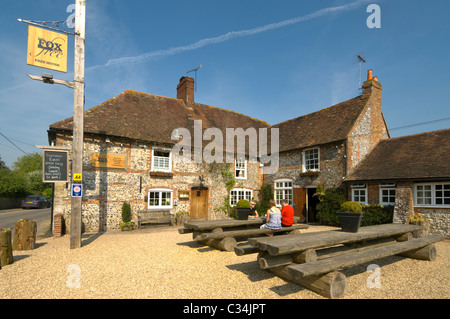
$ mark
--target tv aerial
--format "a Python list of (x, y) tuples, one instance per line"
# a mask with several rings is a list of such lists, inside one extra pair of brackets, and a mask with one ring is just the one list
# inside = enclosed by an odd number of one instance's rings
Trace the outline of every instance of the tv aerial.
[(193, 69), (186, 72), (187, 73), (195, 72), (194, 78), (195, 90), (196, 93), (197, 89), (197, 71), (202, 68), (202, 65), (201, 65), (198, 67)]
[(361, 65), (362, 63), (366, 63), (366, 61), (363, 57), (362, 53), (358, 53), (356, 56), (357, 61), (359, 64), (359, 84), (358, 89), (361, 90), (362, 90), (361, 81)]

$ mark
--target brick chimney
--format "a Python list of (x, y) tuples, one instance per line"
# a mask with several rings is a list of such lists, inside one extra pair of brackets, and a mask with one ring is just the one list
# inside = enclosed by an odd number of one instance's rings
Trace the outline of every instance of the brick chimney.
[(380, 82), (378, 82), (378, 77), (372, 75), (374, 74), (370, 68), (367, 75), (367, 80), (363, 83), (362, 87), (363, 91), (363, 95), (371, 94), (376, 93), (374, 94), (379, 95), (379, 99), (381, 100), (381, 96), (382, 86)]
[(190, 77), (182, 77), (177, 87), (177, 99), (182, 99), (188, 108), (192, 108), (194, 104), (194, 79)]

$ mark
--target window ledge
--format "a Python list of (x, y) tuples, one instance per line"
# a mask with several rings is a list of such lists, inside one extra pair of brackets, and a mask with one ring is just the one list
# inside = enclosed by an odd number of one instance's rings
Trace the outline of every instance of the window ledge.
[(424, 204), (420, 204), (422, 205), (415, 204), (414, 207), (428, 209), (450, 209), (450, 205), (438, 205)]
[(173, 173), (171, 172), (150, 172), (150, 176), (165, 177), (173, 177)]
[(320, 173), (320, 171), (312, 171), (310, 172), (302, 172), (301, 171), (300, 176), (318, 176)]

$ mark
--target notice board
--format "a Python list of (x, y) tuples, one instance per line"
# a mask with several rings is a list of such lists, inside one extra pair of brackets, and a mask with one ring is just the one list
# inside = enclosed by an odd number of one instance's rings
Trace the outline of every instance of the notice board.
[(68, 151), (64, 151), (60, 150), (57, 151), (53, 150), (43, 150), (43, 181), (48, 183), (53, 182), (66, 182), (69, 180), (68, 175)]

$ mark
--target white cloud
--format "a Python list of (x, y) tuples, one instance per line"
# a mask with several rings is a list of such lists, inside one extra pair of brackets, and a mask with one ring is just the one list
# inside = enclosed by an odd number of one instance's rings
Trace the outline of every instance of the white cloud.
[(188, 51), (195, 50), (210, 45), (228, 41), (235, 38), (248, 36), (277, 29), (307, 21), (333, 13), (351, 10), (373, 0), (359, 0), (348, 4), (321, 9), (309, 14), (275, 23), (269, 24), (263, 26), (245, 30), (237, 31), (232, 31), (216, 37), (208, 38), (203, 39), (189, 45), (174, 47), (169, 49), (152, 51), (135, 56), (131, 56), (111, 59), (107, 61), (104, 65), (91, 66), (85, 70), (90, 71), (95, 69), (125, 63), (132, 63), (146, 61), (151, 59), (173, 55)]

